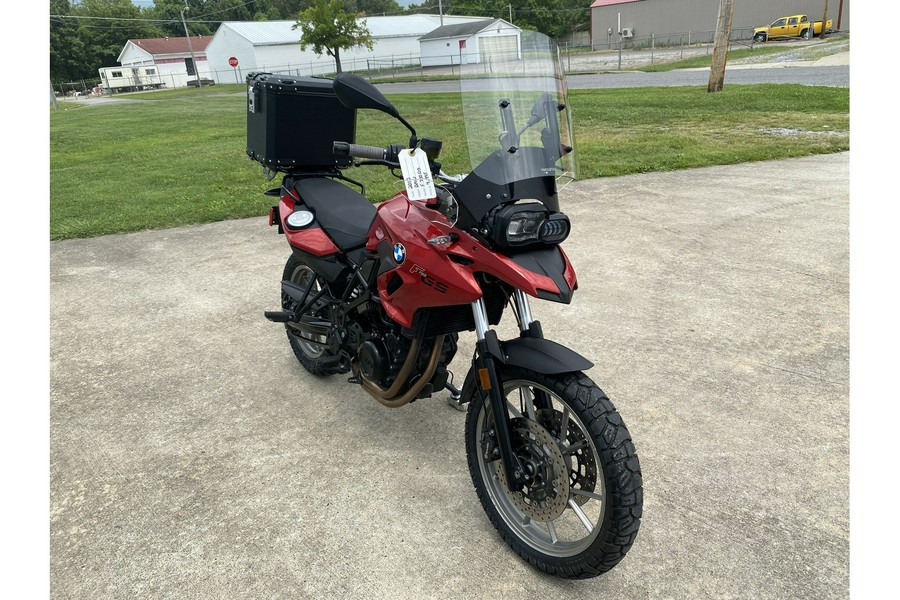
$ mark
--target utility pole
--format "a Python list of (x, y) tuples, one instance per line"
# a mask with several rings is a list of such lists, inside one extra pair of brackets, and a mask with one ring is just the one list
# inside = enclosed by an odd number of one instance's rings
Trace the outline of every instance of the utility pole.
[(727, 54), (732, 27), (732, 22), (734, 7), (734, 0), (720, 0), (719, 14), (716, 28), (710, 75), (708, 85), (708, 93), (720, 92), (724, 85), (724, 79), (727, 60)]
[(443, 25), (443, 17), (442, 0), (439, 0), (439, 5), (440, 23), (442, 27)]
[[(820, 35), (820, 39), (825, 39), (826, 35), (826, 29), (828, 10), (828, 0), (825, 0), (824, 5), (824, 11), (822, 23), (822, 30)], [(814, 33), (814, 23), (809, 24), (811, 25)], [(812, 39), (813, 35), (809, 38)]]
[(55, 111), (59, 111), (60, 110), (58, 102), (56, 98), (55, 92), (52, 86), (52, 80), (50, 83), (50, 97), (53, 105), (55, 109)]
[(617, 18), (618, 45), (618, 70), (621, 70), (622, 64), (622, 38), (621, 17), (621, 13), (618, 13)]
[(197, 79), (198, 89), (202, 87), (202, 83), (199, 71), (199, 67), (197, 63), (193, 49), (191, 40), (185, 20), (184, 13), (189, 10), (188, 0), (185, 0), (185, 8), (181, 10), (181, 17), (187, 39), (193, 67)]
[(508, 4), (509, 12), (509, 23), (512, 24), (513, 22), (512, 5), (510, 4), (512, 3)]

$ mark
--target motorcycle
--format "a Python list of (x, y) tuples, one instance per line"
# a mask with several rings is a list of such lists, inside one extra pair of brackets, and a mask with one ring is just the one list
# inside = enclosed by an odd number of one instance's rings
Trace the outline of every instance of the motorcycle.
[[(290, 78), (254, 73), (248, 77), (248, 155), (265, 165), (270, 178), (283, 171), (282, 186), (266, 193), (280, 197), (268, 221), (287, 237), (291, 251), (281, 278), (281, 309), (264, 313), (269, 320), (284, 324), (291, 350), (305, 370), (317, 376), (343, 374), (386, 407), (397, 408), (447, 389), (452, 404), (466, 411), (465, 440), (468, 466), (476, 493), (491, 523), (515, 552), (540, 570), (566, 578), (594, 577), (613, 568), (633, 545), (642, 515), (642, 481), (638, 458), (626, 426), (605, 393), (584, 372), (594, 365), (578, 353), (545, 337), (541, 323), (532, 316), (530, 297), (569, 304), (578, 285), (574, 268), (561, 246), (572, 226), (558, 204), (557, 175), (574, 176), (575, 155), (563, 73), (557, 53), (546, 36), (523, 32), (518, 49), (503, 54), (484, 47), (479, 64), (461, 66), (460, 87), (472, 171), (455, 177), (444, 173), (439, 159), (443, 142), (423, 137), (371, 83), (351, 73), (328, 79)], [(409, 144), (377, 147), (354, 144), (356, 110), (378, 110), (395, 118), (411, 132)], [(363, 188), (344, 173), (364, 165), (400, 170), (407, 189), (376, 206), (345, 182)], [(461, 332), (475, 332), (475, 350), (461, 390), (453, 386), (450, 368)], [(519, 336), (501, 340), (496, 329), (508, 307), (515, 317)]]

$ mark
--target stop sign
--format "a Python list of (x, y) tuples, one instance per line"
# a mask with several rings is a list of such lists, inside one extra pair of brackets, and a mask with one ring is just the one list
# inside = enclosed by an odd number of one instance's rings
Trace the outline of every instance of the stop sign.
[(238, 58), (233, 56), (228, 59), (228, 64), (232, 67), (237, 67), (239, 63), (238, 62)]

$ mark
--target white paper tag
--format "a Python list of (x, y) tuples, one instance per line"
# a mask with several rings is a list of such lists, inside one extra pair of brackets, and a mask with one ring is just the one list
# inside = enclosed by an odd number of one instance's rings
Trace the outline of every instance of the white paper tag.
[(409, 150), (402, 150), (399, 154), (399, 160), (402, 174), (406, 187), (407, 195), (410, 200), (424, 200), (436, 197), (436, 193), (426, 153), (418, 148)]

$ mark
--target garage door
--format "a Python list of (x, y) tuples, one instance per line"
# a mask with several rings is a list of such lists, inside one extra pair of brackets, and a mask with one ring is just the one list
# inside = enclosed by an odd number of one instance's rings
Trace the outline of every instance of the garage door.
[(518, 57), (518, 36), (514, 35), (503, 35), (499, 36), (489, 36), (479, 37), (479, 46), (483, 62), (489, 54), (496, 61), (501, 55), (503, 60), (516, 60)]

